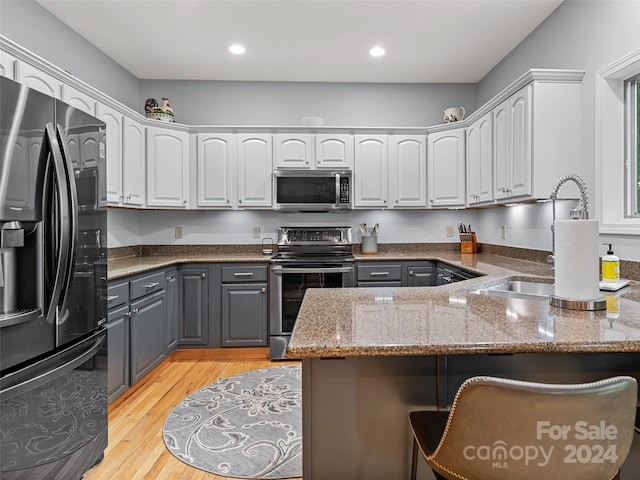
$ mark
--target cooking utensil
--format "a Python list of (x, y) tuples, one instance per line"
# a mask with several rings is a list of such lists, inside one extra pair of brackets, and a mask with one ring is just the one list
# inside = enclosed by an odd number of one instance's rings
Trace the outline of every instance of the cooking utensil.
[(367, 234), (367, 228), (366, 223), (362, 223), (358, 225), (360, 226), (358, 227), (361, 234), (361, 235), (366, 236)]
[(379, 225), (380, 224), (376, 223), (373, 229), (373, 234), (374, 236), (378, 236), (379, 232)]

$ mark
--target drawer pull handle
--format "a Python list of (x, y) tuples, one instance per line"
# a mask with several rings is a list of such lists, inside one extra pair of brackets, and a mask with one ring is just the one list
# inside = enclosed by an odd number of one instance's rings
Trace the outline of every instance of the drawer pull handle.
[(389, 272), (372, 272), (371, 271), (370, 276), (388, 276), (389, 274)]
[(110, 302), (120, 297), (118, 296), (120, 295), (112, 295), (107, 297), (108, 302)]
[(253, 275), (253, 273), (251, 272), (237, 272), (233, 274), (235, 275), (233, 276), (238, 277), (252, 277)]
[(411, 270), (409, 273), (410, 276), (421, 277), (426, 277), (431, 276), (431, 273), (415, 273), (415, 272)]
[(159, 285), (159, 282), (155, 282), (147, 284), (145, 286), (146, 289), (150, 289), (155, 287)]

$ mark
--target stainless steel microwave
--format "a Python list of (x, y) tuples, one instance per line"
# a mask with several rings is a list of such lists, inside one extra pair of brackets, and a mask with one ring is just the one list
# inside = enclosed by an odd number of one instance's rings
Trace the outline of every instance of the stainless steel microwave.
[(275, 196), (274, 209), (282, 211), (343, 211), (352, 209), (352, 172), (347, 170), (342, 171), (328, 170), (275, 170), (274, 175)]

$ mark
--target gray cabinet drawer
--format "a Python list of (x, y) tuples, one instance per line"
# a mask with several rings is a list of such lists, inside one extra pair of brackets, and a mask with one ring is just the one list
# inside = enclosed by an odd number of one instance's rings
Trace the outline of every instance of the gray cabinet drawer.
[(268, 266), (228, 266), (226, 267), (222, 267), (222, 283), (243, 282), (253, 282), (258, 281), (267, 282)]
[(129, 300), (129, 282), (124, 282), (108, 286), (107, 303), (107, 308), (111, 309), (127, 303)]
[(374, 264), (364, 266), (359, 264), (357, 267), (357, 281), (391, 281), (395, 280), (402, 281), (402, 266), (399, 264), (390, 264), (372, 263)]
[(164, 272), (160, 272), (139, 278), (130, 282), (130, 298), (133, 300), (157, 291), (163, 290), (166, 285), (166, 277)]

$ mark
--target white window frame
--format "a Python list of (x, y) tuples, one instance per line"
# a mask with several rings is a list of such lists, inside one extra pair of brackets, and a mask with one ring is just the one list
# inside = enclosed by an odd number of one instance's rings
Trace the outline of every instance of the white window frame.
[(632, 135), (625, 95), (625, 81), (638, 76), (640, 72), (640, 48), (604, 68), (596, 73), (596, 139), (595, 152), (596, 168), (597, 214), (600, 221), (600, 233), (611, 234), (640, 235), (640, 217), (630, 215), (631, 203), (635, 196), (630, 193), (631, 183), (630, 173), (632, 166), (631, 162), (637, 162), (636, 157), (631, 148), (631, 139), (636, 137)]

